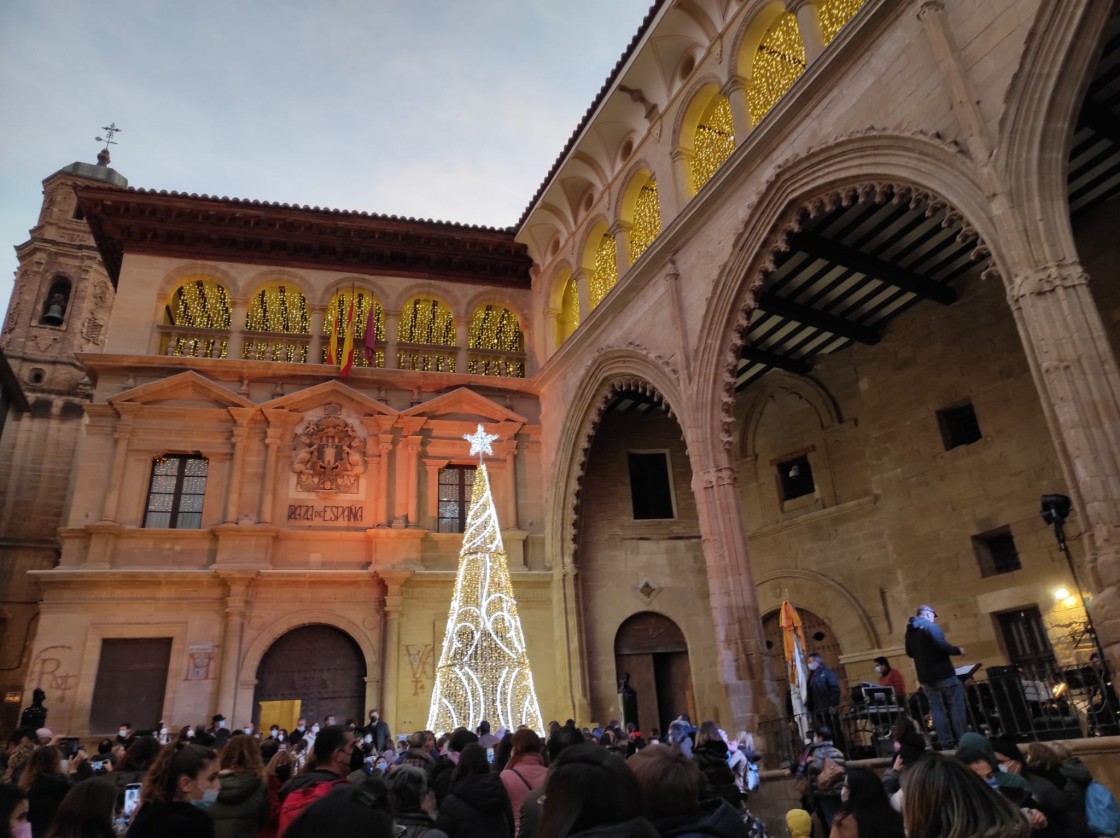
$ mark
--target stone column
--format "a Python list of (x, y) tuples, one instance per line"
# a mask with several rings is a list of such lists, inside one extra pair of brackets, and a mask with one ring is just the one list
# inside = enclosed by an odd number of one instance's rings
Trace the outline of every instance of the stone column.
[(378, 443), (381, 454), (378, 478), (379, 504), (381, 511), (379, 525), (383, 524), (387, 525), (391, 524), (392, 514), (390, 504), (390, 484), (391, 472), (389, 459), (394, 443), (392, 434), (380, 434)]
[(141, 406), (134, 404), (114, 406), (120, 418), (114, 430), (114, 453), (105, 493), (101, 519), (107, 522), (117, 522), (120, 493), (135, 416)]
[(232, 300), (230, 334), (227, 350), (227, 358), (234, 360), (240, 360), (242, 356), (244, 336), (246, 326), (247, 304), (245, 300), (239, 299)]
[(419, 517), (418, 478), (419, 466), (419, 455), (422, 444), (422, 438), (418, 436), (410, 436), (407, 441), (407, 505), (406, 509), (409, 527), (418, 527)]
[(1087, 604), (1102, 647), (1114, 671), (1120, 670), (1120, 369), (1090, 290), (1087, 274), (1078, 262), (1050, 264), (1016, 274), (1008, 283), (1008, 298), (1026, 351), (1074, 505), (1084, 534), (1085, 565), (1078, 575), (1093, 597)]
[(225, 510), (223, 520), (229, 523), (236, 523), (241, 489), (245, 444), (248, 433), (247, 422), (249, 418), (243, 414), (252, 414), (252, 410), (232, 408), (228, 410), (234, 418), (234, 426), (231, 430), (232, 457), (228, 474)]
[(618, 273), (620, 280), (630, 266), (629, 249), (629, 234), (631, 227), (630, 222), (618, 220), (607, 230), (614, 240)]
[(581, 323), (588, 317), (592, 309), (590, 290), (590, 272), (584, 268), (580, 268), (573, 272), (572, 276), (576, 283), (580, 318)]
[(557, 646), (566, 656), (569, 695), (572, 705), (572, 715), (578, 720), (589, 719), (591, 715), (585, 655), (586, 645), (584, 641), (581, 618), (582, 611), (578, 601), (577, 581), (578, 569), (569, 563), (557, 571), (561, 581), (559, 602), (555, 602), (560, 613), (554, 613), (555, 624), (564, 626), (566, 635)]
[(384, 309), (385, 323), (386, 343), (385, 350), (386, 356), (385, 369), (399, 369), (397, 354), (399, 321), (401, 312), (397, 311), (390, 311)]
[(381, 710), (383, 717), (393, 732), (398, 732), (396, 715), (399, 686), (400, 615), (403, 607), (403, 585), (412, 574), (408, 571), (380, 571), (378, 574), (386, 584), (385, 607), (385, 638), (383, 659)]
[[(559, 334), (559, 322), (560, 310), (547, 307), (544, 311), (544, 323), (543, 342), (544, 358), (548, 358), (559, 349), (562, 344)], [(526, 345), (527, 351), (529, 344), (526, 337)], [(530, 372), (526, 369), (526, 378)]]
[(453, 321), (455, 326), (457, 351), (456, 356), (456, 373), (467, 374), (469, 367), (469, 338), (468, 329), (470, 321), (469, 316), (454, 316)]
[(717, 678), (723, 685), (729, 700), (731, 715), (730, 721), (736, 729), (754, 730), (760, 713), (766, 709), (762, 703), (765, 695), (765, 657), (760, 614), (750, 560), (735, 469), (728, 453), (693, 470), (692, 486), (696, 501), (709, 587), (710, 602), (715, 633), (714, 658)]
[(242, 723), (246, 720), (236, 717), (237, 710), (236, 703), (248, 584), (251, 577), (249, 574), (222, 574), (221, 578), (228, 584), (228, 594), (226, 598), (217, 703), (213, 713), (220, 713), (226, 716), (231, 727), (236, 723)]
[(687, 205), (693, 196), (691, 189), (691, 161), (693, 153), (692, 149), (678, 147), (672, 151), (673, 173), (673, 181), (677, 203), (682, 208)]
[(753, 127), (753, 123), (750, 113), (747, 97), (747, 91), (751, 83), (751, 79), (735, 74), (724, 86), (721, 93), (728, 98), (732, 114), (736, 147), (742, 143)]
[(308, 357), (308, 364), (324, 364), (323, 356), (324, 342), (323, 332), (325, 313), (325, 308), (321, 306), (313, 306), (309, 308), (310, 335)]
[(423, 509), (425, 517), (430, 519), (430, 528), (434, 530), (438, 529), (439, 507), (439, 471), (448, 465), (450, 461), (446, 459), (434, 459), (424, 458), (423, 463), (425, 467), (427, 478), (427, 489)]
[(796, 15), (798, 24), (805, 50), (807, 65), (812, 63), (822, 53), (825, 46), (816, 4), (816, 0), (787, 0), (787, 10)]
[(505, 467), (502, 482), (502, 491), (505, 496), (502, 506), (501, 526), (505, 529), (518, 529), (517, 506), (517, 485), (515, 475), (515, 463), (518, 446), (516, 439), (510, 438), (503, 441), (505, 460)]
[(258, 518), (261, 523), (272, 523), (275, 493), (276, 475), (278, 455), (278, 448), (281, 442), (284, 429), (280, 427), (270, 426), (266, 431), (265, 436), (266, 452), (262, 485), (261, 502)]

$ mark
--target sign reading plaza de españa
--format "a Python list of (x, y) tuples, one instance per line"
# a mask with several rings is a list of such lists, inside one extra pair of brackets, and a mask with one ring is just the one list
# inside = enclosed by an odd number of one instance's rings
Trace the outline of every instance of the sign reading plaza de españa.
[(340, 404), (326, 404), (321, 411), (310, 412), (296, 428), (291, 443), (291, 466), (288, 484), (288, 501), (285, 506), (285, 521), (291, 525), (352, 527), (367, 526), (370, 518), (366, 513), (368, 483), (365, 479), (366, 465), (366, 440), (355, 417), (347, 416)]

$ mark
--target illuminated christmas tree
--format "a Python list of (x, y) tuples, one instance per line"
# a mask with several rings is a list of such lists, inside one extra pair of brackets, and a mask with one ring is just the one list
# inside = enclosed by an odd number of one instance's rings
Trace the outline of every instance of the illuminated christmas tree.
[(543, 726), (497, 518), (483, 456), (492, 453), (490, 443), (498, 436), (488, 435), (480, 424), (476, 433), (463, 437), (471, 443), (471, 455), (478, 453), (480, 460), (474, 479), (457, 576), (431, 702), (427, 728), (442, 734), (461, 726), (474, 731), (482, 719), (512, 731), (523, 724), (541, 733)]

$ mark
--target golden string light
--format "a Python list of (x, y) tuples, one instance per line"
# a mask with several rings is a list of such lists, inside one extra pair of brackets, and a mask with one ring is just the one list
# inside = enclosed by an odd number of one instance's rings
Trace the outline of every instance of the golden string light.
[(689, 163), (690, 186), (693, 195), (701, 189), (730, 156), (735, 147), (735, 142), (732, 113), (729, 98), (717, 94), (705, 110), (698, 123), (693, 141), (693, 147)]
[(784, 12), (765, 34), (757, 50), (752, 68), (752, 80), (747, 92), (748, 106), (754, 124), (758, 124), (761, 120), (793, 84), (806, 68), (805, 52), (795, 14)]
[(472, 442), (472, 452), (481, 454), (474, 480), (455, 585), (431, 700), (427, 728), (441, 734), (463, 726), (473, 731), (484, 718), (497, 727), (514, 730), (522, 724), (543, 733), (543, 722), (535, 690), (520, 620), (487, 473), (481, 453), (491, 453), (490, 442), (497, 437), (486, 434), (480, 424), (476, 434), (464, 437)]
[(604, 234), (600, 241), (596, 251), (593, 271), (589, 281), (590, 301), (591, 308), (595, 308), (617, 282), (619, 277), (615, 244), (613, 237), (608, 234)]
[(504, 353), (500, 355), (484, 354), (472, 351), (468, 357), (468, 374), (513, 377), (524, 377), (524, 336), (516, 315), (508, 308), (487, 304), (475, 308), (468, 329), (468, 348), (472, 350), (482, 350), (488, 353)]
[(226, 358), (229, 335), (182, 334), (177, 331), (211, 330), (227, 332), (231, 329), (231, 307), (229, 295), (224, 286), (209, 277), (192, 277), (183, 282), (173, 293), (166, 309), (167, 325), (177, 328), (167, 339), (163, 354), (176, 357)]
[(652, 177), (640, 190), (634, 204), (632, 219), (628, 237), (630, 263), (634, 263), (653, 242), (661, 232), (661, 222), (657, 184)]
[[(386, 359), (384, 348), (386, 343), (385, 318), (382, 305), (364, 289), (343, 289), (331, 299), (324, 317), (322, 334), (324, 338), (323, 355), (318, 363), (327, 363), (327, 352), (329, 340), (337, 340), (336, 351), (341, 351), (342, 340), (335, 333), (336, 323), (341, 331), (346, 322), (351, 296), (355, 296), (355, 312), (353, 330), (355, 347), (354, 366), (384, 368)], [(368, 317), (369, 308), (372, 304), (374, 313), (375, 341), (374, 360), (372, 366), (366, 359), (362, 349)]]
[[(434, 298), (415, 298), (404, 307), (398, 326), (398, 339), (400, 343), (456, 347), (456, 330), (451, 310), (447, 305)], [(442, 372), (456, 372), (457, 353), (414, 348), (398, 349), (397, 365), (400, 369)]]
[(818, 14), (823, 40), (826, 45), (832, 41), (843, 27), (849, 22), (864, 4), (864, 0), (822, 0), (818, 6)]
[(260, 332), (310, 336), (310, 321), (305, 297), (298, 290), (281, 283), (274, 283), (259, 290), (252, 298), (246, 313), (245, 328), (247, 334), (243, 344), (242, 358), (249, 360), (281, 361), (295, 363), (307, 362), (308, 346), (306, 340), (287, 340), (280, 338), (253, 337), (251, 333)]
[(559, 321), (560, 342), (565, 341), (579, 327), (580, 319), (578, 285), (574, 277), (569, 275), (564, 284)]

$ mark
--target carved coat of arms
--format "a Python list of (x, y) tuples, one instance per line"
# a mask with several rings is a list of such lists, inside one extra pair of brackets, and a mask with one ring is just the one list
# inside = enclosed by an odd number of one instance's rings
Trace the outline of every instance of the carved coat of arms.
[(365, 439), (338, 414), (329, 414), (308, 424), (295, 435), (292, 471), (297, 475), (297, 488), (301, 491), (310, 491), (326, 494), (354, 494), (358, 493), (360, 476), (365, 470)]

